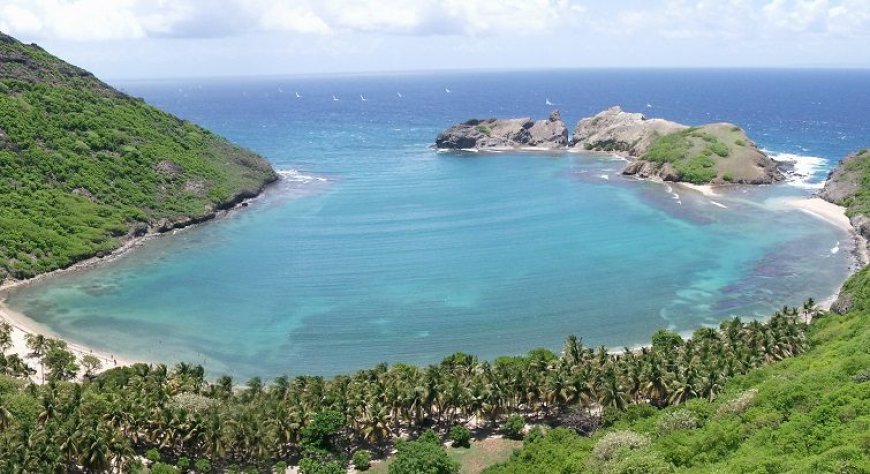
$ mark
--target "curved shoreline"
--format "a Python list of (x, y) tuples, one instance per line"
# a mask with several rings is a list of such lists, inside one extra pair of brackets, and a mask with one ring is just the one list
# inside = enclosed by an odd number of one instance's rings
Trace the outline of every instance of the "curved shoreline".
[[(27, 334), (39, 334), (66, 341), (70, 350), (80, 357), (86, 354), (94, 354), (104, 362), (103, 370), (118, 366), (124, 366), (140, 363), (152, 364), (167, 362), (163, 361), (147, 360), (143, 358), (121, 358), (107, 350), (99, 350), (84, 344), (77, 343), (65, 337), (60, 336), (48, 327), (22, 313), (11, 308), (6, 303), (6, 295), (13, 289), (32, 284), (57, 276), (87, 270), (102, 264), (112, 263), (150, 240), (183, 231), (205, 223), (216, 218), (224, 218), (245, 207), (250, 203), (265, 195), (269, 186), (265, 185), (263, 191), (255, 196), (241, 201), (229, 208), (216, 211), (212, 217), (160, 232), (149, 233), (132, 239), (106, 256), (89, 258), (65, 268), (52, 271), (29, 279), (10, 282), (0, 286), (0, 321), (8, 321), (13, 327), (13, 338), (22, 341)], [(813, 195), (804, 197), (778, 198), (782, 203), (779, 207), (783, 210), (794, 209), (803, 211), (849, 233), (855, 240), (855, 246), (852, 252), (853, 264), (844, 280), (867, 263), (866, 241), (853, 229), (845, 215), (845, 208), (828, 202)], [(638, 179), (665, 184), (671, 184), (707, 197), (720, 197), (718, 186), (706, 185), (694, 185), (686, 183), (669, 183), (656, 179)], [(840, 290), (839, 286), (835, 293), (819, 301), (819, 308), (828, 309), (838, 297)], [(11, 353), (17, 353), (23, 360), (28, 360), (26, 346), (23, 342), (13, 345)], [(858, 251), (862, 248), (866, 249), (863, 254)], [(861, 240), (865, 245), (859, 246)], [(31, 379), (39, 378), (38, 374)]]
[[(137, 363), (151, 364), (156, 362), (146, 360), (121, 357), (108, 351), (98, 350), (85, 344), (81, 344), (59, 335), (51, 329), (26, 315), (9, 307), (6, 302), (8, 293), (14, 289), (34, 284), (44, 280), (67, 274), (83, 271), (102, 265), (111, 263), (125, 256), (140, 246), (151, 240), (167, 236), (205, 224), (215, 220), (225, 218), (246, 207), (266, 194), (271, 185), (279, 181), (280, 177), (275, 180), (264, 184), (255, 195), (241, 193), (226, 203), (222, 203), (212, 213), (185, 221), (181, 224), (164, 230), (131, 237), (118, 248), (103, 256), (94, 256), (75, 263), (67, 267), (40, 274), (28, 279), (8, 281), (0, 284), (0, 322), (8, 322), (12, 328), (12, 345), (7, 353), (16, 354), (26, 362), (30, 360), (29, 351), (26, 346), (26, 336), (32, 334), (39, 334), (66, 342), (69, 350), (74, 353), (79, 360), (85, 355), (93, 355), (99, 358), (104, 366), (97, 373), (119, 366), (128, 366)], [(42, 383), (42, 368), (36, 364), (31, 367), (37, 372), (29, 378), (35, 383)]]

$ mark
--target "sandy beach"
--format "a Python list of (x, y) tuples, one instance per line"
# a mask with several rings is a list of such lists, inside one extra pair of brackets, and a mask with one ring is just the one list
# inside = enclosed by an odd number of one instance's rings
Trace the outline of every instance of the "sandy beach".
[[(31, 334), (41, 334), (48, 338), (60, 339), (44, 327), (32, 320), (6, 306), (4, 300), (0, 300), (0, 320), (9, 323), (12, 327), (12, 345), (5, 354), (16, 354), (36, 371), (30, 378), (34, 383), (41, 384), (43, 380), (42, 368), (37, 358), (29, 357), (30, 352), (26, 344), (26, 335)], [(114, 354), (97, 351), (85, 346), (67, 341), (67, 349), (75, 355), (79, 363), (84, 356), (89, 354), (97, 357), (103, 366), (94, 373), (99, 373), (118, 366), (131, 365), (134, 361), (123, 359)]]
[(681, 182), (676, 183), (672, 183), (682, 188), (692, 190), (702, 194), (707, 197), (715, 197), (719, 196), (715, 189), (712, 185), (700, 185), (689, 183)]
[[(25, 315), (10, 308), (5, 304), (5, 293), (14, 288), (30, 284), (59, 275), (86, 270), (95, 266), (110, 263), (122, 257), (151, 239), (184, 231), (207, 222), (207, 221), (162, 233), (149, 233), (142, 236), (128, 238), (123, 245), (104, 256), (91, 257), (64, 268), (41, 274), (29, 279), (5, 281), (0, 284), (0, 320), (9, 323), (12, 327), (12, 345), (5, 354), (16, 354), (37, 372), (30, 377), (34, 383), (43, 383), (43, 377), (41, 365), (37, 359), (29, 357), (30, 351), (26, 345), (26, 335), (31, 334), (40, 334), (48, 338), (61, 339), (49, 329), (29, 318)], [(138, 362), (148, 362), (131, 360), (64, 339), (68, 348), (76, 357), (79, 363), (84, 355), (93, 355), (100, 359), (102, 366), (96, 374), (115, 367), (131, 365)], [(229, 209), (216, 212), (214, 218), (224, 218), (245, 207), (241, 203)], [(262, 193), (258, 196), (243, 201), (246, 205), (258, 199), (266, 193)]]
[(788, 207), (796, 208), (849, 232), (853, 231), (849, 218), (847, 217), (845, 208), (829, 202), (817, 197), (809, 198), (787, 198), (776, 201)]

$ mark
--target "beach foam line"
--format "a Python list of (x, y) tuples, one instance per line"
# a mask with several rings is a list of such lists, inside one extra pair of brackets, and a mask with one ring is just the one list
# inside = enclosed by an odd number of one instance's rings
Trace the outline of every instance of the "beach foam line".
[(324, 182), (328, 180), (323, 177), (312, 176), (304, 174), (295, 169), (288, 170), (279, 170), (275, 172), (286, 180), (293, 182), (308, 183), (317, 181), (318, 182)]
[(783, 152), (775, 152), (768, 150), (762, 149), (762, 151), (775, 161), (785, 163), (791, 163), (793, 166), (793, 171), (786, 173), (786, 182), (791, 185), (803, 189), (821, 189), (824, 184), (824, 176), (818, 176), (818, 174), (826, 169), (828, 164), (826, 159), (819, 157)]
[(709, 200), (710, 203), (721, 208), (727, 209), (728, 207), (728, 206), (712, 200)]

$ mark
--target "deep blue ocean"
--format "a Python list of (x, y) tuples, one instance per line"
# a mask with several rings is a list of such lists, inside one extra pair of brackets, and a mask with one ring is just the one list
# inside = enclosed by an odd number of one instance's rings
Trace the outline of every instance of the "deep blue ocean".
[[(115, 262), (89, 271), (55, 277), (10, 294), (9, 304), (61, 336), (131, 358), (172, 363), (181, 360), (204, 364), (212, 376), (228, 373), (236, 377), (344, 373), (383, 362), (432, 363), (453, 352), (464, 351), (487, 358), (545, 347), (557, 350), (569, 333), (581, 336), (586, 344), (619, 347), (645, 343), (657, 328), (690, 331), (734, 315), (763, 319), (778, 307), (831, 296), (846, 277), (851, 262), (849, 234), (814, 216), (782, 205), (785, 198), (813, 194), (829, 170), (845, 153), (870, 145), (870, 71), (702, 70), (582, 70), (556, 71), (276, 77), (248, 79), (135, 81), (113, 84), (161, 108), (201, 125), (267, 157), (285, 178), (247, 209), (215, 222), (152, 241)], [(547, 117), (550, 100), (572, 128), (578, 119), (612, 106), (691, 124), (728, 120), (746, 128), (758, 145), (778, 157), (796, 159), (803, 176), (780, 185), (737, 188), (711, 198), (683, 188), (625, 178), (618, 173), (625, 163), (612, 157), (579, 153), (438, 153), (429, 148), (439, 130), (472, 117), (509, 116)]]

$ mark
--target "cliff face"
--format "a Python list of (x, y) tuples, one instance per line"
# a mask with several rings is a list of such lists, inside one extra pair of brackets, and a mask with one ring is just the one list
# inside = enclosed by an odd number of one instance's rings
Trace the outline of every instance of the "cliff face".
[(497, 119), (493, 118), (482, 120), (474, 119), (453, 126), (440, 133), (436, 139), (436, 148), (441, 149), (461, 150), (466, 149), (504, 149), (524, 147), (532, 147), (546, 149), (553, 149), (564, 148), (568, 142), (568, 129), (561, 117), (558, 110), (554, 110), (546, 120), (534, 121), (530, 118)]
[(116, 90), (84, 70), (60, 60), (35, 45), (26, 45), (0, 32), (0, 243), (0, 282), (7, 277), (19, 279), (71, 265), (86, 258), (106, 254), (122, 245), (125, 240), (150, 232), (160, 232), (209, 219), (219, 211), (257, 194), (277, 176), (267, 161), (190, 122), (184, 121)]
[[(870, 181), (870, 148), (847, 155), (828, 176), (824, 186), (818, 195), (823, 199), (846, 208), (846, 213), (855, 231), (864, 240), (856, 243), (865, 247), (859, 250), (859, 255), (865, 254), (867, 243), (870, 239), (870, 196), (865, 188)], [(837, 300), (832, 306), (832, 310), (843, 313), (853, 308), (854, 292), (864, 290), (865, 277), (856, 280), (852, 279), (844, 286)]]
[(627, 113), (617, 106), (582, 120), (575, 127), (572, 145), (586, 150), (616, 152), (633, 159), (622, 173), (647, 178), (657, 178), (667, 181), (685, 181), (698, 184), (717, 183), (766, 184), (784, 179), (777, 167), (777, 163), (762, 153), (741, 128), (729, 123), (716, 123), (693, 127), (661, 119), (648, 119), (639, 113)]
[(581, 119), (575, 127), (571, 146), (579, 147), (585, 150), (622, 152), (629, 156), (639, 157), (644, 155), (656, 137), (680, 131), (687, 128), (687, 126), (662, 119), (648, 119), (641, 113), (625, 113), (620, 107), (615, 106), (592, 117)]

